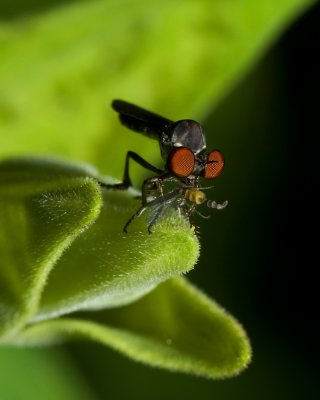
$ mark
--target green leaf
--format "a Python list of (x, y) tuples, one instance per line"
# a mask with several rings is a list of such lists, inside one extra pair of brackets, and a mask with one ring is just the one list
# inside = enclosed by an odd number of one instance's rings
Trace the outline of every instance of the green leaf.
[(1, 255), (0, 266), (0, 335), (5, 333), (12, 333), (24, 325), (37, 310), (40, 297), (49, 274), (64, 250), (69, 247), (76, 237), (96, 219), (102, 204), (100, 191), (96, 181), (89, 177), (84, 177), (87, 171), (78, 167), (64, 166), (60, 163), (55, 163), (47, 161), (20, 160), (11, 160), (0, 164), (0, 251)]
[(89, 338), (110, 346), (136, 360), (156, 366), (212, 378), (219, 378), (233, 375), (238, 373), (250, 362), (251, 350), (245, 332), (236, 320), (229, 315), (218, 305), (196, 289), (183, 278), (174, 278), (160, 285), (152, 292), (130, 305), (116, 309), (84, 314), (82, 313), (66, 318), (45, 322), (30, 326), (19, 335), (12, 340), (19, 344), (47, 344), (63, 341), (67, 338)]
[(0, 391), (1, 399), (6, 400), (36, 400), (40, 399), (53, 400), (92, 400), (96, 399), (92, 391), (80, 372), (61, 348), (44, 349), (40, 348), (37, 349), (0, 347)]
[(118, 306), (132, 301), (153, 289), (156, 285), (172, 276), (185, 272), (192, 268), (198, 257), (198, 242), (187, 221), (175, 213), (157, 225), (152, 235), (148, 234), (145, 221), (141, 219), (131, 226), (130, 235), (123, 233), (122, 227), (138, 205), (131, 192), (103, 190), (104, 205), (102, 209), (101, 189), (93, 172), (88, 168), (59, 162), (29, 159), (17, 159), (0, 163), (0, 247), (2, 256), (0, 261), (1, 285), (0, 293), (2, 330), (12, 334), (27, 322), (51, 318), (74, 311)]
[[(146, 221), (142, 218), (134, 222), (127, 236), (122, 233), (122, 226), (140, 205), (133, 190), (124, 193), (102, 190), (97, 182), (98, 173), (88, 167), (61, 162), (30, 159), (18, 159), (0, 163), (0, 336), (4, 344), (38, 344), (80, 336), (94, 339), (118, 349), (133, 358), (150, 364), (211, 377), (229, 376), (240, 371), (250, 360), (250, 348), (243, 329), (217, 305), (204, 297), (182, 280), (170, 280), (157, 287), (159, 283), (192, 269), (200, 249), (197, 239), (184, 219), (173, 213), (157, 224), (153, 235), (146, 234)], [(0, 23), (0, 155), (53, 154), (92, 163), (112, 175), (121, 177), (125, 152), (129, 150), (137, 151), (152, 163), (159, 155), (157, 143), (129, 132), (127, 138), (109, 104), (114, 97), (136, 102), (171, 119), (202, 117), (218, 102), (255, 62), (259, 56), (296, 15), (312, 4), (313, 0), (186, 0), (165, 0), (161, 2), (103, 0), (91, 2), (75, 2), (8, 23)]]
[(87, 337), (109, 345), (137, 360), (163, 367), (210, 377), (232, 376), (246, 366), (250, 358), (250, 348), (244, 332), (237, 322), (217, 305), (181, 279), (167, 280), (192, 268), (198, 257), (198, 242), (187, 221), (176, 213), (170, 213), (156, 226), (152, 235), (147, 233), (146, 222), (141, 218), (131, 225), (129, 234), (124, 234), (121, 228), (137, 203), (130, 192), (104, 190), (102, 199), (97, 173), (88, 167), (38, 159), (14, 159), (0, 163), (0, 246), (2, 257), (0, 262), (1, 284), (0, 298), (3, 344), (19, 345), (53, 343), (72, 337)]
[(130, 226), (129, 234), (123, 233), (122, 229), (126, 221), (134, 211), (133, 204), (138, 208), (138, 203), (122, 193), (106, 193), (104, 195), (104, 206), (99, 217), (93, 226), (83, 233), (64, 254), (56, 265), (43, 294), (35, 320), (47, 319), (81, 309), (98, 309), (117, 306), (129, 303), (147, 293), (163, 281), (175, 275), (187, 272), (194, 266), (199, 254), (199, 244), (187, 221), (176, 215), (157, 224), (151, 236), (148, 232), (143, 218)]

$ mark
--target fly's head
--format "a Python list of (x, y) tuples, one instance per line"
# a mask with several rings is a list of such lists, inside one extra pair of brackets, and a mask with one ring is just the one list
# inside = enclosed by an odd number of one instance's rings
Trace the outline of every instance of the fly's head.
[(196, 180), (200, 177), (207, 179), (214, 179), (220, 175), (224, 167), (224, 158), (222, 154), (219, 150), (214, 150), (206, 154), (206, 145), (205, 134), (203, 128), (198, 122), (191, 120), (182, 120), (171, 124), (166, 129), (162, 134), (160, 141), (161, 154), (166, 163), (166, 169), (172, 176), (185, 183), (191, 180)]
[(222, 172), (224, 168), (224, 158), (222, 154), (219, 150), (213, 150), (208, 153), (203, 150), (199, 153), (194, 153), (190, 148), (182, 146), (184, 147), (174, 147), (170, 152), (167, 158), (166, 167), (169, 173), (174, 177), (183, 182), (187, 183), (191, 181), (197, 182), (200, 176), (207, 180), (211, 180), (217, 178)]

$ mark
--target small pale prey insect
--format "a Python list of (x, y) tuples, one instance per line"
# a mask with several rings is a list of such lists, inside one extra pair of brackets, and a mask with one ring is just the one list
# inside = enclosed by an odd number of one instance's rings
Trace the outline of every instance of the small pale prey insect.
[[(135, 152), (127, 151), (123, 179), (120, 184), (101, 184), (105, 187), (115, 189), (128, 189), (132, 184), (129, 174), (129, 159), (132, 159), (145, 168), (155, 173), (156, 176), (146, 179), (142, 186), (142, 206), (128, 221), (123, 228), (125, 232), (132, 221), (138, 217), (147, 209), (153, 210), (148, 225), (148, 230), (151, 234), (152, 228), (167, 207), (176, 207), (182, 215), (186, 215), (192, 225), (191, 219), (194, 212), (200, 213), (195, 209), (197, 205), (206, 203), (209, 208), (223, 209), (228, 203), (219, 204), (211, 200), (206, 201), (206, 197), (199, 184), (199, 177), (209, 180), (219, 177), (224, 167), (224, 158), (221, 152), (215, 149), (207, 153), (205, 135), (203, 128), (197, 121), (187, 119), (174, 122), (127, 102), (120, 100), (113, 100), (112, 105), (113, 109), (118, 112), (121, 123), (130, 129), (143, 134), (159, 142), (161, 154), (165, 164), (164, 169), (159, 169), (150, 164)], [(166, 192), (164, 188), (165, 183), (171, 181), (178, 185)]]

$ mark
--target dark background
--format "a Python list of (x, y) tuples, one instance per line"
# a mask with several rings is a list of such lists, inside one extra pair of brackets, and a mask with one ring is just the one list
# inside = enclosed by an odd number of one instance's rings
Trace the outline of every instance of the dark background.
[(316, 326), (318, 315), (318, 224), (318, 204), (316, 191), (319, 187), (318, 146), (320, 43), (319, 38), (320, 8), (318, 4), (295, 23), (259, 62), (254, 69), (225, 99), (203, 124), (208, 132), (208, 148), (217, 147), (223, 150), (227, 161), (225, 172), (215, 183), (216, 188), (211, 195), (218, 201), (229, 200), (229, 208), (220, 212), (202, 210), (213, 215), (210, 220), (198, 220), (201, 233), (202, 254), (198, 265), (189, 275), (190, 279), (214, 298), (242, 322), (251, 338), (254, 355), (251, 366), (239, 377), (217, 382), (167, 372), (136, 364), (117, 355), (113, 351), (95, 344), (86, 343), (69, 345), (68, 350), (94, 388), (99, 398), (138, 398), (197, 399), (308, 399), (319, 398), (320, 388), (318, 333)]

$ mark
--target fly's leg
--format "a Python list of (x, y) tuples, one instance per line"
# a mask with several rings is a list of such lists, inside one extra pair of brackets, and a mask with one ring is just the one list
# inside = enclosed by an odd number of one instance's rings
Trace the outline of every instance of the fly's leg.
[[(148, 195), (154, 194), (158, 197), (152, 201), (153, 204), (162, 202), (163, 194), (164, 196), (163, 187), (163, 181), (168, 177), (168, 173), (164, 173), (164, 174), (158, 177), (149, 178), (144, 181), (142, 188), (142, 204), (146, 207), (151, 204), (147, 202)], [(149, 234), (151, 234), (153, 225), (157, 222), (160, 217), (162, 213), (164, 208), (165, 202), (164, 201), (162, 205), (156, 211), (152, 217), (150, 223), (149, 221), (148, 230)]]
[[(159, 197), (156, 199), (148, 203), (147, 200), (148, 195), (156, 193), (160, 196), (163, 196), (163, 184), (161, 178), (156, 177), (145, 180), (142, 187), (142, 207), (128, 220), (123, 229), (124, 232), (127, 233), (127, 228), (136, 218), (140, 217), (150, 204), (151, 203), (155, 203), (159, 202)], [(155, 223), (161, 214), (163, 209), (161, 206), (160, 212), (158, 211), (156, 212), (148, 226), (148, 231), (150, 234), (152, 233), (151, 228)]]
[(127, 230), (130, 224), (137, 218), (141, 216), (146, 209), (147, 208), (146, 206), (142, 206), (135, 214), (130, 217), (130, 218), (126, 223), (123, 229), (124, 234), (125, 233), (128, 233)]
[[(148, 204), (145, 204), (147, 205), (143, 205), (134, 215), (133, 214), (130, 218), (126, 223), (123, 229), (123, 232), (128, 233), (127, 230), (129, 226), (133, 221), (139, 217), (144, 213), (148, 206)], [(164, 207), (162, 206), (163, 207), (159, 208), (152, 218), (151, 221), (148, 226), (148, 231), (150, 235), (152, 232), (151, 228), (156, 222), (160, 216), (162, 212)]]
[(147, 205), (147, 200), (148, 196), (152, 195), (156, 195), (157, 197), (162, 196), (163, 196), (163, 179), (160, 177), (155, 177), (147, 179), (143, 182), (142, 189), (142, 203), (144, 206)]
[[(141, 216), (146, 209), (150, 207), (157, 207), (152, 215), (151, 220), (148, 225), (148, 232), (152, 234), (152, 227), (157, 221), (161, 215), (166, 205), (176, 201), (178, 194), (177, 190), (173, 190), (165, 194), (161, 195), (150, 201), (143, 204), (141, 208), (128, 220), (124, 227), (123, 231), (127, 234), (127, 229), (130, 224), (137, 218)], [(159, 190), (163, 190), (161, 185)]]
[(153, 215), (150, 222), (149, 221), (148, 227), (148, 231), (150, 235), (152, 232), (152, 228), (158, 220), (160, 217), (163, 211), (164, 207), (164, 202), (163, 205), (157, 209), (155, 213)]
[(193, 226), (192, 217), (196, 209), (196, 204), (192, 204), (189, 209), (187, 213), (187, 216), (189, 223), (191, 227)]
[(163, 197), (164, 193), (163, 188), (165, 180), (166, 181), (170, 180), (171, 176), (170, 173), (166, 172), (162, 172), (162, 174), (158, 176), (146, 179), (143, 183), (142, 188), (142, 204), (147, 206), (148, 202), (148, 196), (153, 195), (157, 198)]
[(132, 186), (132, 182), (129, 173), (129, 160), (131, 159), (133, 160), (141, 166), (153, 172), (158, 174), (162, 174), (164, 172), (163, 171), (155, 167), (149, 163), (136, 153), (131, 151), (128, 151), (126, 155), (124, 173), (122, 182), (117, 184), (108, 184), (103, 182), (99, 182), (101, 186), (106, 188), (111, 189), (125, 190)]

